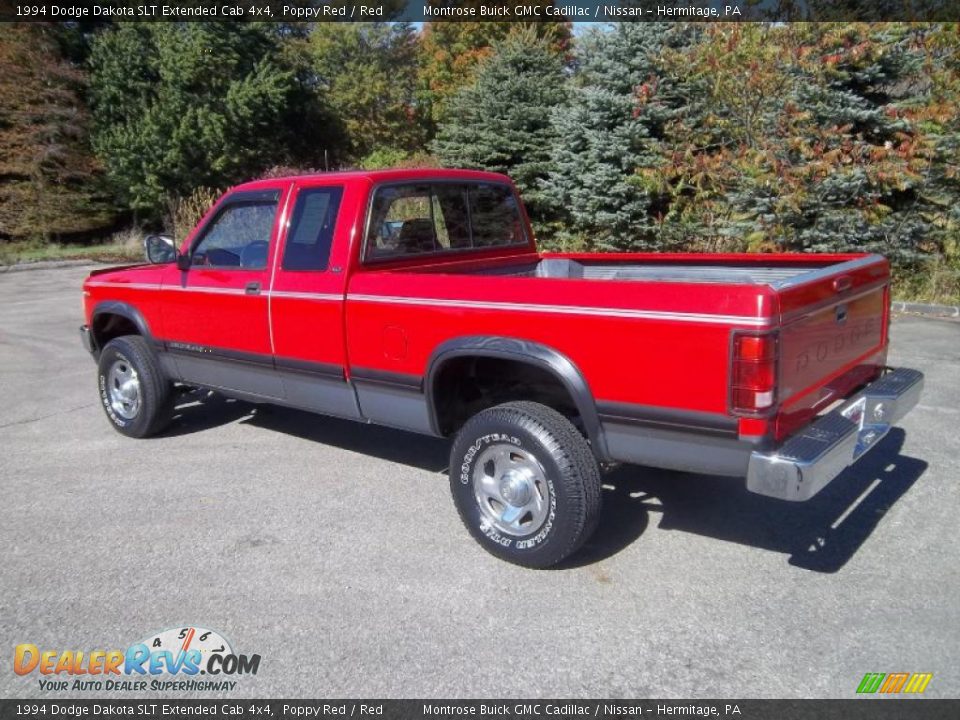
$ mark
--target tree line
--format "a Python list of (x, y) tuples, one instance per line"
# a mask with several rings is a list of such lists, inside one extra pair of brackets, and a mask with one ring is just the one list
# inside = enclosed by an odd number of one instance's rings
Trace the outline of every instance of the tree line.
[(569, 23), (427, 23), (419, 29), (405, 23), (250, 23), (95, 23), (10, 25), (0, 37), (0, 234), (4, 240), (83, 238), (124, 222), (161, 226), (181, 199), (282, 168), (318, 170), (436, 164), (510, 173), (525, 195), (540, 239), (550, 247), (569, 249), (880, 251), (907, 265), (930, 257), (951, 264), (960, 255), (960, 54), (956, 24), (852, 23), (782, 24), (623, 23), (573, 32)]

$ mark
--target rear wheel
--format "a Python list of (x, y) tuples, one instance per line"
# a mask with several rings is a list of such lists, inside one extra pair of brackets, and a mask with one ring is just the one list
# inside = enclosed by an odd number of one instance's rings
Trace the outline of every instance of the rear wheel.
[(481, 546), (498, 557), (526, 567), (542, 568), (557, 564), (577, 550), (591, 535), (599, 518), (601, 487), (599, 468), (587, 442), (567, 419), (551, 408), (532, 402), (512, 402), (482, 411), (469, 420), (458, 433), (451, 450), (450, 481), (453, 497), (464, 524)]
[(129, 437), (141, 438), (159, 433), (171, 420), (173, 396), (172, 385), (158, 365), (145, 340), (140, 336), (123, 336), (111, 340), (103, 349), (100, 355), (98, 367), (98, 378), (101, 403), (108, 418), (117, 431)]

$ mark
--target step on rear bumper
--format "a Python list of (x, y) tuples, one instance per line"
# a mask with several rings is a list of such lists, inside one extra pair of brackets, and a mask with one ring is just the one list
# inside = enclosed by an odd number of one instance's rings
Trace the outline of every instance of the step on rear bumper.
[(903, 367), (890, 371), (838, 408), (823, 416), (773, 451), (751, 453), (747, 476), (747, 489), (752, 492), (789, 501), (804, 501), (811, 498), (845, 469), (878, 443), (894, 425), (918, 403), (925, 379), (921, 372)]

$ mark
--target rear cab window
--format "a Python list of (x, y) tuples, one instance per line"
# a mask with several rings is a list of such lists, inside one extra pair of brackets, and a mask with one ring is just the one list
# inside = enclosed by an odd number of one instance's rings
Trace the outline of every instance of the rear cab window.
[(485, 183), (432, 182), (426, 181), (382, 185), (375, 188), (370, 206), (363, 256), (364, 261), (384, 260), (410, 256), (443, 254), (486, 248), (526, 245), (528, 241), (518, 202), (510, 185), (491, 182)]

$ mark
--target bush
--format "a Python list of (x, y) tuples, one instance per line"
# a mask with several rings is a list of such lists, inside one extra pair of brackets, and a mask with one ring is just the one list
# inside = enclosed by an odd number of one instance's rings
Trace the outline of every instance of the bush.
[(396, 148), (388, 147), (377, 149), (370, 153), (361, 160), (359, 164), (360, 168), (367, 170), (372, 170), (399, 167), (411, 157), (408, 151)]
[(195, 190), (185, 197), (174, 197), (168, 200), (168, 208), (165, 223), (166, 230), (173, 235), (179, 245), (218, 199), (222, 195), (220, 191), (202, 187)]
[(893, 269), (893, 298), (897, 300), (917, 301), (937, 304), (960, 305), (960, 263), (941, 257), (935, 257), (930, 259), (909, 265), (895, 265)]

